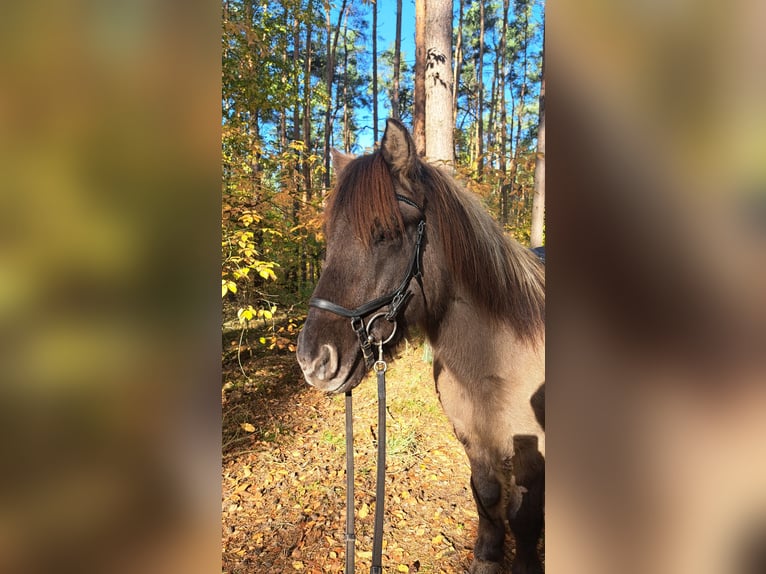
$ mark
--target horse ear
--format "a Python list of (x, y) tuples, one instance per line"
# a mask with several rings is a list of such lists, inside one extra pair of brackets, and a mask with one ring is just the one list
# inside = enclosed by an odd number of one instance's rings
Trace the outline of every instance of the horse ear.
[(386, 129), (381, 142), (380, 150), (384, 159), (395, 173), (408, 173), (414, 165), (416, 154), (414, 141), (404, 125), (396, 119), (389, 118), (386, 125)]
[(341, 174), (350, 162), (356, 158), (350, 154), (345, 154), (334, 148), (331, 149), (332, 163), (334, 168), (337, 176)]

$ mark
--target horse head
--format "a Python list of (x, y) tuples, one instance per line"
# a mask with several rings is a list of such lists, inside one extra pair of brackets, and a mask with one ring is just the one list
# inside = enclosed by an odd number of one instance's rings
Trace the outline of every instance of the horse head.
[(395, 345), (403, 336), (408, 325), (418, 321), (423, 313), (423, 294), (420, 282), (425, 223), (424, 197), (412, 182), (420, 164), (413, 139), (401, 123), (389, 119), (379, 150), (374, 153), (356, 158), (333, 151), (333, 163), (337, 176), (336, 188), (328, 198), (324, 226), (326, 250), (320, 278), (312, 295), (308, 317), (298, 338), (297, 357), (307, 383), (322, 390), (335, 393), (347, 391), (359, 384), (379, 352), (378, 344)]

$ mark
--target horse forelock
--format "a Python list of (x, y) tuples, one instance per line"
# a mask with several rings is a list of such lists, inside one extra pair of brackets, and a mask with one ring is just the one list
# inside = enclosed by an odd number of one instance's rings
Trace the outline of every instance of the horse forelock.
[(522, 338), (532, 341), (537, 340), (544, 326), (545, 316), (545, 286), (544, 271), (533, 254), (516, 242), (506, 236), (498, 225), (475, 198), (471, 196), (450, 176), (439, 169), (424, 163), (420, 167), (420, 176), (427, 207), (427, 219), (431, 222), (430, 229), (437, 228), (444, 258), (444, 264), (456, 281), (460, 283), (478, 306), (484, 310), (492, 320), (506, 320)]
[(354, 235), (368, 247), (371, 243), (374, 231), (378, 229), (386, 234), (393, 235), (401, 234), (404, 228), (402, 216), (397, 204), (392, 177), (388, 166), (378, 151), (370, 155), (358, 157), (348, 164), (340, 175), (333, 192), (328, 199), (325, 215), (325, 224), (330, 234), (340, 218), (345, 215), (350, 223)]

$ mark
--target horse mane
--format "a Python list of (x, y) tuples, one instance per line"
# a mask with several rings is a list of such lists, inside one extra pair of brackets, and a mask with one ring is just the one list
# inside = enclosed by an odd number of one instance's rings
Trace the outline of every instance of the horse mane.
[[(545, 323), (545, 278), (541, 264), (530, 251), (505, 235), (500, 227), (475, 197), (470, 194), (452, 177), (438, 168), (416, 159), (410, 178), (414, 192), (422, 193), (428, 234), (431, 229), (437, 231), (443, 251), (445, 264), (452, 277), (463, 286), (474, 301), (493, 320), (505, 320), (527, 341), (536, 341)], [(345, 212), (357, 237), (367, 246), (371, 244), (374, 232), (381, 231), (390, 236), (401, 235), (405, 227), (395, 194), (393, 176), (380, 151), (354, 159), (341, 173), (333, 193), (329, 198), (325, 213), (328, 232), (341, 212)]]
[(389, 237), (403, 234), (404, 225), (395, 194), (392, 177), (388, 166), (379, 151), (369, 155), (361, 156), (351, 161), (341, 173), (332, 194), (328, 198), (325, 214), (325, 225), (328, 232), (332, 232), (332, 227), (341, 211), (346, 213), (356, 237), (369, 247), (375, 231), (379, 230)]
[(504, 233), (499, 225), (474, 196), (465, 191), (455, 179), (436, 167), (420, 162), (419, 167), (421, 187), (426, 197), (427, 218), (434, 219), (440, 238), (447, 267), (451, 273), (467, 290), (475, 302), (493, 319), (507, 320), (521, 337), (530, 341), (536, 340), (545, 323), (545, 278), (543, 268), (534, 254)]

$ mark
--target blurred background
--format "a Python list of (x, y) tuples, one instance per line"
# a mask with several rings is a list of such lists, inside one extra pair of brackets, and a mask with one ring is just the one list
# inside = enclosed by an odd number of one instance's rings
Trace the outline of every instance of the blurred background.
[(548, 4), (547, 164), (548, 414), (546, 564), (550, 572), (766, 573), (766, 464), (761, 452), (766, 436), (766, 133), (765, 41), (757, 23), (764, 19), (763, 3), (599, 2)]
[[(220, 301), (218, 294), (221, 151), (221, 8), (214, 4), (144, 1), (127, 3), (12, 3), (0, 9), (0, 328), (0, 571), (7, 572), (207, 572), (217, 569), (220, 549)], [(546, 561), (549, 572), (756, 573), (766, 571), (765, 369), (766, 351), (766, 44), (760, 28), (765, 16), (762, 2), (740, 1), (716, 4), (601, 2), (550, 2), (546, 22), (548, 199), (546, 230), (548, 273), (548, 481)]]
[(220, 346), (216, 280), (219, 264), (217, 213), (220, 207), (220, 7), (201, 3), (140, 1), (136, 2), (38, 2), (5, 4), (0, 10), (0, 391), (0, 572), (176, 571), (209, 573), (219, 567), (220, 417), (217, 384)]

